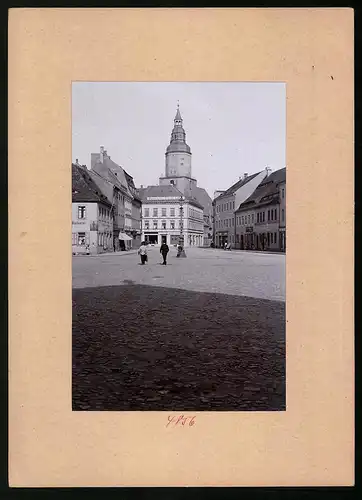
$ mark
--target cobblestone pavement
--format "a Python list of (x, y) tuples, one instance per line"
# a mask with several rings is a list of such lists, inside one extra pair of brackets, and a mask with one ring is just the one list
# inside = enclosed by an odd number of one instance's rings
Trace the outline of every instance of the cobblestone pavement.
[(213, 410), (265, 410), (272, 411), (285, 409), (285, 364), (284, 303), (251, 298), (141, 285), (90, 288), (73, 290), (73, 410), (166, 410), (170, 411)]
[(73, 288), (80, 288), (110, 285), (118, 285), (127, 280), (140, 284), (171, 287), (193, 291), (222, 293), (233, 295), (254, 297), (274, 300), (285, 301), (285, 255), (211, 249), (204, 249), (194, 248), (186, 249), (187, 259), (176, 259), (176, 250), (172, 247), (169, 254), (167, 266), (160, 266), (161, 258), (158, 248), (154, 247), (149, 250), (149, 263), (144, 266), (139, 265), (139, 256), (134, 253), (126, 253), (122, 255), (102, 255), (94, 257), (84, 256), (73, 257)]
[(138, 256), (134, 254), (73, 257), (73, 410), (164, 410), (173, 411), (222, 410), (227, 411), (236, 410), (273, 411), (285, 409), (285, 269), (284, 255), (262, 254), (206, 249), (188, 249), (186, 259), (177, 259), (175, 250), (171, 249), (168, 266), (160, 266), (160, 252), (155, 248), (150, 251), (149, 264), (145, 266), (138, 265)]

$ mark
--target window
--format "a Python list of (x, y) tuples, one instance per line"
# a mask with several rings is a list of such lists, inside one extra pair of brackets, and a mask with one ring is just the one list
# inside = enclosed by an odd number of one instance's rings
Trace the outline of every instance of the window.
[(232, 226), (234, 226), (234, 217), (232, 220)]
[(282, 221), (284, 221), (284, 209), (282, 209)]
[(153, 208), (153, 217), (157, 217), (158, 215), (158, 209), (157, 208)]
[(79, 234), (78, 232), (78, 245), (85, 245), (85, 234), (84, 232), (80, 232)]
[(282, 189), (282, 198), (284, 198), (284, 189)]
[(166, 208), (162, 208), (161, 210), (163, 218), (164, 217), (166, 216)]
[(270, 210), (268, 210), (268, 221), (270, 221)]
[(274, 233), (274, 243), (278, 242), (277, 241), (277, 233)]
[(252, 215), (252, 223), (254, 223), (254, 212)]
[(144, 211), (144, 217), (149, 217), (149, 208), (145, 208)]
[(145, 229), (148, 230), (149, 230), (149, 221), (145, 221)]
[(250, 213), (248, 216), (248, 223), (250, 226)]
[(162, 229), (166, 229), (166, 221), (162, 221)]
[(265, 212), (263, 212), (263, 222), (265, 222)]
[(170, 209), (171, 217), (175, 217), (175, 208), (172, 208)]
[(85, 219), (86, 217), (86, 207), (84, 206), (78, 206), (78, 219)]
[(233, 202), (233, 209), (235, 209), (235, 202)]
[(157, 229), (158, 227), (158, 221), (157, 220), (155, 221), (154, 219), (153, 224), (153, 229)]
[(277, 209), (274, 210), (274, 215), (275, 215), (274, 219), (277, 220)]
[(175, 222), (173, 221), (170, 222), (171, 229), (175, 229)]

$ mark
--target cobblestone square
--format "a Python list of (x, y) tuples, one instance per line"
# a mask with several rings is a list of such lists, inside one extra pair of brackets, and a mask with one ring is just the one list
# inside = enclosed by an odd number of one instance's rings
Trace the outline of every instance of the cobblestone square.
[(73, 257), (73, 410), (239, 410), (272, 411), (285, 410), (285, 256), (280, 254), (254, 253), (192, 248), (188, 250), (186, 259), (176, 259), (176, 250), (171, 249), (167, 266), (162, 266), (159, 252), (157, 247), (150, 249), (148, 265), (139, 266), (139, 256), (134, 252), (93, 256)]

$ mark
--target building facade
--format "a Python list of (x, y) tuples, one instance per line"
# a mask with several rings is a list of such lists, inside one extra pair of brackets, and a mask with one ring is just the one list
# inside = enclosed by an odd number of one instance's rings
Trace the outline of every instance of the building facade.
[(142, 240), (151, 244), (160, 245), (164, 242), (171, 246), (175, 246), (179, 244), (181, 235), (183, 238), (184, 246), (203, 246), (204, 232), (203, 207), (194, 200), (189, 198), (184, 197), (182, 193), (172, 185), (164, 186), (150, 186), (139, 191), (142, 199)]
[(235, 241), (235, 248), (246, 250), (277, 251), (284, 251), (283, 242), (281, 232), (282, 217), (284, 220), (284, 236), (285, 234), (285, 201), (282, 213), (281, 202), (281, 192), (285, 197), (285, 176), (286, 168), (275, 171), (267, 177), (262, 182), (247, 200), (240, 204), (235, 213), (235, 226), (236, 230)]
[(142, 202), (140, 198), (139, 194), (135, 186), (133, 177), (124, 170), (125, 175), (129, 190), (132, 196), (131, 207), (131, 219), (129, 232), (132, 236), (132, 248), (139, 248), (141, 241), (141, 222)]
[(100, 191), (98, 187), (93, 181), (86, 167), (78, 164), (72, 164), (72, 253), (76, 255), (89, 253), (94, 254), (106, 252), (111, 250), (113, 245), (113, 220), (111, 203), (108, 200)]
[[(112, 160), (102, 145), (99, 153), (91, 153), (91, 171), (94, 180), (102, 191), (105, 194), (112, 205), (114, 227), (113, 228), (113, 245), (114, 251), (122, 250), (139, 247), (141, 238), (141, 229), (140, 225), (141, 213), (141, 202), (136, 192), (134, 185), (133, 178), (119, 165)], [(136, 193), (132, 193), (133, 187)]]
[(214, 238), (215, 246), (221, 248), (227, 243), (234, 247), (236, 246), (235, 215), (235, 209), (251, 195), (268, 174), (268, 169), (249, 176), (247, 173), (228, 189), (215, 198), (213, 203), (214, 221)]
[(280, 211), (279, 234), (279, 242), (280, 250), (284, 252), (286, 251), (286, 178), (279, 183), (279, 197)]

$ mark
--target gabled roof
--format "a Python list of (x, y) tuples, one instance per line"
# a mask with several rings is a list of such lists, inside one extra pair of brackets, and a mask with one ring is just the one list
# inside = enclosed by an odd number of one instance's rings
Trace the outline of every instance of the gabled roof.
[(273, 172), (263, 180), (260, 184), (260, 186), (263, 185), (268, 184), (272, 182), (278, 184), (281, 182), (285, 182), (286, 178), (286, 169), (284, 166), (284, 168), (277, 170)]
[(244, 178), (240, 179), (234, 184), (226, 190), (221, 194), (214, 199), (218, 200), (233, 194), (241, 187), (246, 184), (262, 172), (258, 172), (256, 173), (251, 175)]
[(206, 190), (202, 188), (196, 186), (192, 186), (191, 189), (191, 194), (202, 207), (205, 215), (211, 215), (212, 211), (212, 201)]
[(100, 175), (114, 184), (120, 189), (126, 191), (130, 194), (130, 190), (128, 184), (125, 173), (123, 168), (112, 160), (108, 155), (104, 154), (103, 156), (103, 160), (102, 162), (99, 153), (91, 153), (91, 162), (92, 164), (91, 169), (99, 173)]
[(283, 168), (272, 173), (262, 181), (253, 193), (242, 203), (240, 205), (237, 210), (241, 210), (245, 208), (250, 208), (250, 206), (257, 205), (269, 202), (271, 199), (279, 194), (278, 184), (285, 181), (286, 175), (286, 168)]
[(101, 202), (111, 207), (111, 205), (105, 196), (103, 195), (98, 187), (89, 174), (88, 170), (80, 165), (72, 164), (72, 202)]

